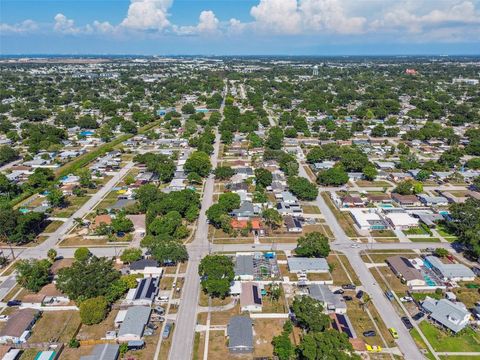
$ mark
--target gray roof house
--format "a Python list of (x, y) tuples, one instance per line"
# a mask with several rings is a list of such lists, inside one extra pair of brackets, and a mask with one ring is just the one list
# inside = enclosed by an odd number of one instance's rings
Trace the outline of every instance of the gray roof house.
[(108, 343), (106, 344), (99, 344), (94, 347), (90, 355), (82, 356), (81, 355), (80, 360), (117, 360), (119, 355), (119, 344), (112, 344)]
[(117, 338), (121, 342), (136, 340), (141, 340), (143, 335), (144, 329), (149, 320), (151, 312), (151, 308), (146, 306), (133, 306), (128, 308), (125, 318), (120, 326)]
[(254, 216), (258, 215), (259, 212), (257, 210), (251, 202), (246, 201), (242, 203), (238, 209), (234, 209), (231, 213), (231, 215), (237, 218), (237, 219), (255, 217)]
[(427, 266), (429, 266), (445, 281), (472, 281), (475, 279), (475, 275), (471, 269), (466, 266), (462, 264), (447, 264), (443, 263), (440, 259), (434, 256), (426, 256), (424, 260)]
[(309, 296), (321, 302), (326, 309), (333, 312), (340, 314), (345, 314), (347, 310), (347, 305), (341, 294), (335, 294), (331, 291), (327, 285), (319, 284), (315, 284), (308, 286)]
[(230, 319), (227, 329), (228, 339), (228, 348), (231, 353), (249, 353), (253, 352), (253, 337), (252, 322), (250, 318), (245, 316), (235, 316)]
[(442, 299), (438, 300), (427, 297), (422, 304), (422, 307), (430, 314), (430, 318), (439, 324), (455, 333), (457, 333), (467, 326), (470, 318), (470, 312), (465, 307), (464, 303), (454, 303), (446, 299)]
[(290, 257), (287, 259), (289, 270), (290, 272), (295, 273), (305, 272), (308, 273), (329, 273), (329, 266), (325, 258), (316, 258), (294, 257)]
[(235, 278), (242, 280), (253, 280), (254, 276), (254, 272), (253, 255), (251, 254), (237, 254), (235, 264)]

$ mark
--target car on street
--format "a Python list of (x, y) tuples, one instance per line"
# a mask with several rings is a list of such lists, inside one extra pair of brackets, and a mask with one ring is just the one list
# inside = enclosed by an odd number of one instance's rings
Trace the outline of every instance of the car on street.
[(392, 327), (388, 329), (390, 333), (394, 339), (398, 339), (399, 338), (397, 330), (394, 328)]
[(413, 325), (409, 319), (408, 317), (404, 316), (402, 317), (401, 318), (401, 319), (407, 329), (409, 330), (413, 329)]
[(357, 287), (353, 284), (344, 284), (343, 286), (342, 284), (342, 289), (347, 290), (355, 290), (356, 288)]
[(363, 336), (368, 337), (372, 337), (376, 336), (376, 332), (374, 330), (371, 330), (363, 332)]
[(10, 307), (19, 306), (23, 303), (19, 300), (11, 300), (7, 302), (7, 306)]
[(172, 323), (167, 323), (165, 326), (164, 330), (162, 334), (162, 336), (165, 340), (166, 339), (169, 337), (172, 325), (170, 324)]

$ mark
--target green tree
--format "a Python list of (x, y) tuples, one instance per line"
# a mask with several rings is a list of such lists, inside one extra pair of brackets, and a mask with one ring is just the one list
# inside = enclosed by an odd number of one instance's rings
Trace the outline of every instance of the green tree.
[(371, 164), (369, 164), (363, 168), (363, 175), (365, 179), (370, 181), (374, 181), (378, 174), (378, 172), (375, 166)]
[(328, 186), (328, 185), (339, 186), (346, 184), (350, 180), (347, 173), (342, 167), (337, 166), (333, 167), (333, 168), (319, 172), (317, 178), (317, 182), (320, 184)]
[(449, 254), (448, 250), (443, 248), (436, 248), (434, 253), (437, 257), (441, 257), (442, 258), (448, 256)]
[(201, 278), (201, 284), (204, 291), (212, 297), (226, 297), (229, 293), (230, 285), (234, 278), (234, 266), (231, 258), (223, 255), (208, 255), (202, 259), (199, 266), (199, 274)]
[(63, 206), (65, 202), (65, 198), (63, 193), (59, 188), (53, 187), (48, 190), (47, 198), (50, 204), (54, 207), (59, 207)]
[(316, 199), (318, 195), (318, 190), (315, 184), (313, 184), (307, 179), (303, 177), (298, 177), (292, 176), (287, 179), (287, 184), (291, 192), (295, 195), (301, 200), (311, 201)]
[(173, 240), (164, 240), (162, 241), (155, 241), (149, 248), (153, 258), (161, 264), (168, 262), (176, 263), (183, 262), (188, 260), (188, 253), (185, 246), (177, 241)]
[(296, 255), (304, 257), (326, 257), (329, 255), (330, 251), (329, 241), (327, 237), (319, 232), (312, 232), (298, 239), (297, 246), (295, 250)]
[(33, 173), (33, 174), (29, 176), (27, 183), (32, 187), (35, 188), (44, 189), (48, 187), (51, 183), (54, 180), (55, 176), (52, 170), (48, 168), (36, 168)]
[(266, 169), (262, 168), (256, 168), (255, 171), (256, 183), (264, 187), (268, 187), (272, 184), (273, 178), (272, 173)]
[(300, 344), (298, 347), (298, 351), (301, 359), (310, 360), (336, 359), (339, 360), (361, 360), (360, 356), (356, 355), (346, 333), (341, 333), (334, 329), (329, 329), (322, 332), (315, 332), (309, 333), (303, 336)]
[(128, 218), (126, 216), (124, 212), (119, 212), (112, 220), (111, 226), (115, 232), (123, 232), (127, 233), (133, 231), (134, 227), (133, 222)]
[(142, 250), (139, 248), (128, 248), (123, 251), (121, 257), (120, 255), (120, 260), (124, 263), (128, 264), (141, 259), (142, 257)]
[(276, 209), (270, 208), (265, 210), (262, 213), (262, 217), (266, 225), (273, 229), (276, 229), (280, 227), (282, 223), (283, 219), (281, 215)]
[(120, 273), (114, 269), (112, 260), (105, 258), (99, 258), (91, 255), (87, 260), (75, 261), (71, 267), (61, 269), (58, 274), (57, 285), (58, 289), (68, 295), (71, 299), (80, 301), (99, 296), (104, 296), (109, 293), (111, 285), (120, 277)]
[(194, 151), (189, 157), (185, 163), (184, 169), (188, 172), (195, 172), (202, 177), (206, 177), (210, 172), (212, 167), (209, 156), (207, 153), (200, 151)]
[(221, 206), (224, 211), (228, 213), (229, 212), (240, 207), (241, 201), (240, 196), (236, 193), (228, 192), (230, 193), (224, 193), (219, 196), (218, 204)]
[(319, 301), (314, 299), (309, 296), (296, 296), (292, 304), (292, 309), (295, 315), (298, 324), (309, 332), (325, 331), (330, 325), (330, 320), (329, 316), (324, 314), (323, 311), (324, 309), (322, 305)]
[(47, 255), (47, 256), (52, 262), (55, 261), (55, 260), (57, 256), (57, 251), (54, 249), (52, 248), (48, 250)]
[(107, 314), (108, 310), (108, 303), (104, 296), (98, 296), (93, 298), (87, 299), (81, 302), (79, 308), (80, 317), (82, 323), (86, 325), (90, 325), (97, 324), (104, 320)]
[(221, 180), (227, 180), (231, 178), (235, 173), (234, 169), (229, 166), (220, 166), (216, 168), (214, 172), (215, 176), (216, 179)]
[(49, 283), (49, 273), (51, 262), (45, 259), (41, 260), (31, 259), (29, 260), (21, 260), (17, 263), (15, 267), (17, 272), (17, 281), (20, 285), (26, 289), (31, 291), (36, 292), (40, 291), (43, 286)]
[(76, 249), (74, 253), (74, 257), (76, 261), (80, 261), (80, 262), (88, 260), (92, 255), (89, 249), (85, 247), (80, 247)]

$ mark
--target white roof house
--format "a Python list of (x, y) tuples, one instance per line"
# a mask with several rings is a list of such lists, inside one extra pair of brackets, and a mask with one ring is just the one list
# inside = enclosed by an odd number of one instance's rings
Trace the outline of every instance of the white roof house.
[(443, 263), (440, 259), (434, 256), (426, 256), (425, 259), (425, 263), (429, 266), (441, 277), (446, 281), (472, 281), (475, 279), (475, 275), (471, 269), (466, 266), (462, 264), (447, 264)]
[(419, 222), (419, 219), (412, 217), (410, 214), (406, 213), (394, 212), (393, 212), (386, 214), (385, 217), (392, 227), (399, 230), (406, 229), (413, 227), (417, 227)]
[(387, 227), (384, 221), (381, 217), (375, 210), (371, 209), (350, 208), (349, 211), (354, 221), (358, 227), (362, 230), (379, 230), (384, 229)]
[(294, 257), (287, 258), (289, 271), (293, 273), (329, 273), (329, 266), (325, 258), (316, 258)]
[(430, 313), (430, 318), (439, 324), (455, 333), (457, 333), (467, 326), (470, 318), (470, 312), (468, 311), (463, 303), (454, 303), (449, 300), (445, 299), (436, 300), (429, 297), (428, 296), (422, 304), (422, 306), (426, 311)]

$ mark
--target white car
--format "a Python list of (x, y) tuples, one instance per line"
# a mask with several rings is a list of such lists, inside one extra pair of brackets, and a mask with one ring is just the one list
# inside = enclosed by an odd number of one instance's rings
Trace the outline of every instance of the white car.
[(8, 321), (9, 317), (8, 315), (0, 315), (0, 321)]
[(400, 301), (405, 302), (412, 302), (413, 300), (413, 298), (408, 296), (403, 296), (405, 297), (401, 297), (400, 300)]

